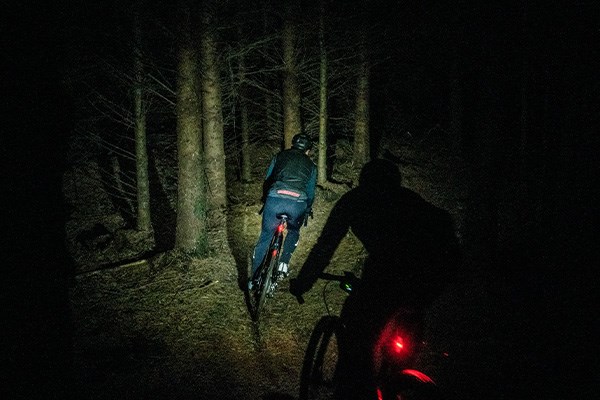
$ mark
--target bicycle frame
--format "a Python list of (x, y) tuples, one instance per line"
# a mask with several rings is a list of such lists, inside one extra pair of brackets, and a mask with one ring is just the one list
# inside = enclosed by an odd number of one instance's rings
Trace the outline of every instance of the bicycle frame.
[(274, 267), (272, 273), (271, 284), (267, 291), (267, 296), (272, 297), (276, 289), (280, 276), (278, 268), (286, 232), (288, 215), (283, 214), (277, 217), (280, 218), (280, 222), (276, 228), (268, 250), (268, 254), (266, 255), (265, 260), (261, 266), (266, 265), (273, 264)]
[(280, 220), (273, 234), (270, 244), (262, 262), (252, 278), (256, 283), (255, 289), (251, 290), (250, 296), (253, 303), (251, 312), (253, 320), (257, 321), (262, 310), (267, 297), (273, 297), (275, 291), (280, 278), (280, 274), (278, 270), (278, 266), (285, 237), (288, 217), (285, 213), (277, 216)]

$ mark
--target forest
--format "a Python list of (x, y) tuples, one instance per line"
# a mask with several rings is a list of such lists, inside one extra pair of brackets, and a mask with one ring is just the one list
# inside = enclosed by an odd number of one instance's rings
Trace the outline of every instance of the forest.
[[(318, 241), (334, 206), (358, 185), (362, 170), (373, 160), (384, 159), (398, 167), (405, 189), (450, 215), (463, 258), (459, 269), (427, 313), (428, 340), (452, 356), (443, 364), (429, 365), (448, 398), (571, 398), (593, 394), (598, 385), (593, 348), (598, 333), (593, 320), (598, 296), (596, 244), (598, 173), (598, 44), (597, 7), (591, 2), (540, 4), (523, 0), (484, 5), (477, 2), (415, 2), (311, 0), (180, 0), (173, 2), (115, 0), (74, 4), (62, 0), (46, 6), (14, 5), (3, 18), (3, 48), (5, 132), (2, 139), (3, 198), (12, 200), (4, 218), (7, 275), (2, 284), (3, 319), (7, 321), (1, 352), (10, 372), (3, 387), (7, 398), (148, 399), (236, 398), (247, 399), (297, 399), (301, 363), (311, 330), (322, 314), (340, 311), (346, 297), (318, 281), (301, 306), (282, 283), (260, 324), (250, 320), (244, 293), (249, 256), (260, 232), (262, 185), (268, 162), (300, 132), (311, 135), (316, 146), (310, 156), (319, 170), (315, 206), (290, 265), (295, 277)], [(328, 262), (328, 272), (360, 271), (369, 254), (357, 232), (347, 233)]]

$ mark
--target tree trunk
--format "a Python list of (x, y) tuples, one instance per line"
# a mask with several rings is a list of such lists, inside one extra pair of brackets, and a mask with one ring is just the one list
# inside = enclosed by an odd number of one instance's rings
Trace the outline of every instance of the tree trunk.
[(209, 232), (213, 232), (217, 235), (211, 235), (209, 246), (222, 253), (231, 254), (228, 242), (226, 214), (227, 200), (226, 169), (224, 141), (224, 127), (222, 111), (219, 65), (213, 21), (215, 16), (211, 14), (213, 3), (206, 0), (201, 15), (202, 36), (200, 40), (202, 52), (202, 97), (204, 124), (204, 136), (205, 168), (208, 185), (208, 214)]
[[(278, 137), (281, 133), (277, 127), (280, 123), (281, 114), (279, 104), (273, 100), (273, 88), (271, 83), (267, 83), (266, 89), (264, 92), (264, 115), (265, 119), (263, 135), (265, 137), (275, 136)], [(269, 14), (271, 3), (270, 5), (270, 0), (263, 0), (262, 4), (263, 18), (263, 36), (266, 37), (269, 33)]]
[(295, 52), (296, 33), (293, 18), (299, 8), (296, 0), (288, 0), (286, 3), (286, 13), (283, 30), (284, 79), (283, 88), (284, 135), (284, 148), (290, 148), (292, 143), (293, 136), (301, 132), (301, 123), (300, 106), (301, 98), (300, 91), (297, 79), (297, 70)]
[(370, 160), (369, 115), (369, 74), (370, 72), (367, 55), (366, 36), (366, 30), (363, 26), (360, 39), (359, 50), (360, 63), (359, 68), (359, 74), (357, 84), (356, 99), (355, 120), (353, 158), (355, 168), (359, 169)]
[(319, 124), (318, 160), (317, 166), (318, 174), (318, 183), (325, 186), (327, 182), (327, 120), (328, 116), (327, 99), (327, 53), (325, 45), (325, 0), (321, 0), (320, 7), (320, 35), (319, 39), (320, 45), (320, 101)]
[(143, 84), (144, 76), (142, 54), (140, 10), (136, 10), (134, 25), (134, 72), (135, 76), (134, 99), (134, 123), (136, 158), (137, 203), (137, 230), (151, 234), (152, 230), (150, 206), (150, 199), (147, 144), (146, 121), (146, 113), (143, 102)]
[(178, 197), (176, 239), (175, 247), (182, 251), (200, 256), (205, 255), (207, 251), (206, 216), (206, 200), (202, 158), (201, 135), (202, 120), (198, 89), (198, 72), (196, 54), (190, 38), (189, 12), (182, 28), (182, 40), (178, 58), (177, 97), (177, 139), (178, 161)]
[(224, 209), (227, 204), (226, 189), (225, 166), (224, 135), (218, 58), (213, 28), (210, 24), (211, 16), (205, 8), (202, 14), (202, 23), (203, 27), (201, 41), (202, 57), (202, 99), (204, 122), (204, 139), (205, 163), (208, 186), (208, 204), (211, 211)]
[(251, 163), (249, 123), (248, 110), (247, 104), (243, 99), (240, 105), (241, 111), (241, 128), (242, 144), (241, 155), (242, 159), (241, 174), (241, 179), (243, 183), (248, 183), (252, 181), (252, 167)]
[[(241, 126), (241, 181), (245, 183), (250, 182), (252, 178), (251, 173), (250, 137), (247, 100), (246, 99), (247, 92), (246, 88), (245, 77), (246, 68), (244, 55), (242, 54), (239, 58), (239, 80), (240, 84), (239, 91), (240, 104)], [(240, 27), (238, 30), (238, 36), (241, 40), (243, 37), (243, 33)]]

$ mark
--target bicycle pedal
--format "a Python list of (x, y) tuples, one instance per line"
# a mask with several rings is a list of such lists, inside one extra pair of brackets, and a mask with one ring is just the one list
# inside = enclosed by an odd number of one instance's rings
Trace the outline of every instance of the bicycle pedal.
[(278, 275), (277, 276), (278, 280), (280, 280), (289, 277), (290, 273), (289, 271), (278, 271)]

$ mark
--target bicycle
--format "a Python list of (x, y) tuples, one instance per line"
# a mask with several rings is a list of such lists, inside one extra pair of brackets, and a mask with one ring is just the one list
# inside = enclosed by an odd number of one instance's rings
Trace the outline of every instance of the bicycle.
[[(384, 400), (433, 399), (441, 399), (441, 392), (433, 379), (421, 371), (414, 368), (416, 357), (428, 350), (420, 335), (420, 321), (408, 310), (400, 310), (389, 319), (373, 345), (371, 362), (375, 386), (372, 391), (374, 399)], [(299, 400), (333, 399), (340, 381), (338, 366), (339, 351), (338, 343), (346, 333), (346, 328), (341, 317), (330, 313), (324, 293), (324, 300), (328, 313), (320, 319), (313, 330), (308, 343), (301, 372)], [(360, 279), (350, 272), (345, 272), (343, 276), (321, 273), (320, 279), (339, 282), (339, 287), (348, 294), (352, 293)], [(301, 296), (296, 296), (301, 305), (304, 301)], [(446, 357), (446, 353), (441, 354)]]
[(251, 278), (253, 282), (252, 288), (249, 291), (251, 314), (253, 322), (258, 320), (267, 298), (273, 297), (279, 281), (283, 277), (283, 273), (278, 270), (279, 261), (281, 256), (289, 216), (286, 214), (280, 214), (276, 216), (280, 221), (275, 230), (267, 251), (263, 260)]

